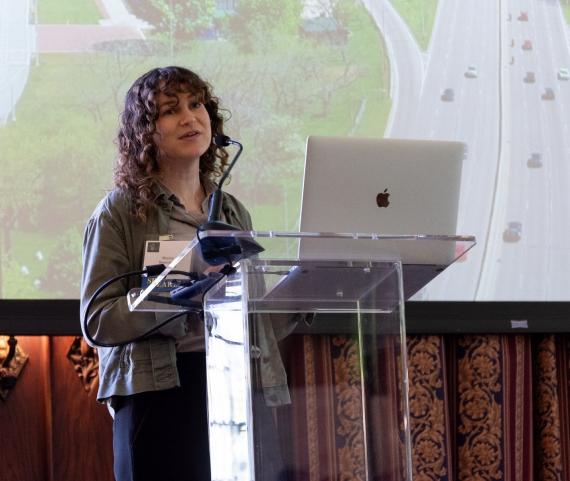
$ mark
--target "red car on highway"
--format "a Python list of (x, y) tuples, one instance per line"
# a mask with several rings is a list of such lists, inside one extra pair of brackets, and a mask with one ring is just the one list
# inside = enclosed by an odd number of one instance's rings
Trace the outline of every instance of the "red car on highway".
[(546, 87), (541, 97), (542, 100), (554, 100), (555, 98), (555, 94), (552, 88), (548, 87)]

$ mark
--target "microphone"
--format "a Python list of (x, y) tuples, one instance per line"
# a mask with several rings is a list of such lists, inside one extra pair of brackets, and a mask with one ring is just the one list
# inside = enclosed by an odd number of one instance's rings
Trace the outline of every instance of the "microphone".
[(238, 146), (238, 151), (229, 165), (218, 184), (217, 188), (212, 194), (210, 199), (207, 223), (203, 225), (203, 230), (239, 230), (233, 226), (224, 223), (220, 221), (222, 201), (223, 196), (222, 191), (222, 186), (230, 173), (241, 154), (243, 150), (243, 145), (238, 141), (232, 139), (228, 136), (221, 134), (216, 134), (213, 139), (213, 143), (217, 146), (222, 147), (226, 147), (233, 144)]
[(210, 230), (232, 230), (237, 231), (242, 230), (237, 227), (220, 220), (223, 195), (222, 186), (239, 158), (243, 150), (243, 146), (240, 142), (222, 134), (218, 134), (213, 137), (213, 142), (216, 146), (225, 147), (232, 145), (238, 145), (238, 150), (219, 182), (217, 188), (211, 195), (207, 221), (198, 228), (197, 236), (201, 246), (203, 259), (211, 265), (219, 265), (229, 261), (232, 263), (236, 262), (245, 257), (248, 257), (262, 252), (265, 249), (252, 239), (251, 240), (241, 239), (229, 236), (227, 237), (214, 237), (212, 236), (200, 237), (200, 232)]

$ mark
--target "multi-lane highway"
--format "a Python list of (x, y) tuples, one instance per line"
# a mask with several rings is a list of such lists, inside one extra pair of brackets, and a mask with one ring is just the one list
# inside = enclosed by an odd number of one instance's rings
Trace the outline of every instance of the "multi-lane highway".
[[(570, 183), (570, 138), (568, 134), (570, 99), (570, 81), (558, 80), (557, 73), (561, 67), (570, 67), (567, 30), (558, 1), (467, 1), (440, 0), (431, 43), (423, 69), (420, 60), (412, 68), (408, 65), (416, 57), (407, 55), (400, 59), (397, 48), (388, 49), (399, 86), (393, 102), (392, 122), (387, 134), (393, 137), (459, 140), (467, 143), (468, 151), (463, 168), (458, 233), (477, 235), (478, 244), (465, 261), (454, 265), (421, 294), (424, 299), (567, 300), (570, 296), (566, 286), (570, 285), (570, 248), (565, 245), (565, 234), (570, 232), (570, 197), (564, 190)], [(384, 2), (369, 1), (367, 5), (383, 33), (389, 37), (402, 24), (392, 21)], [(401, 48), (402, 43), (415, 41), (400, 32), (393, 43), (400, 46), (400, 52), (413, 51), (412, 47)], [(543, 100), (541, 96), (547, 87), (552, 89), (555, 99)], [(533, 72), (535, 83), (525, 82), (526, 72)], [(401, 99), (416, 98), (420, 100), (414, 105)], [(415, 75), (415, 79), (402, 82), (403, 76)], [(453, 91), (442, 99), (445, 88)], [(527, 162), (535, 152), (534, 161)]]
[[(498, 71), (499, 67), (498, 45), (499, 41), (499, 10), (497, 2), (489, 2), (441, 0), (429, 53), (426, 75), (413, 136), (419, 138), (458, 140), (467, 143), (467, 156), (464, 160), (457, 232), (475, 235), (481, 244), (469, 254), (469, 261), (458, 264), (428, 290), (426, 296), (449, 299), (472, 297), (476, 290), (484, 253), (484, 245), (492, 209), (499, 149), (500, 96)], [(444, 89), (453, 89), (453, 100), (442, 100)], [(465, 77), (470, 65), (472, 77)]]
[[(570, 296), (570, 245), (566, 239), (570, 229), (570, 196), (567, 189), (570, 184), (570, 81), (558, 78), (559, 68), (570, 68), (570, 51), (568, 41), (568, 31), (558, 1), (520, 1), (508, 0), (511, 22), (505, 22), (505, 43), (509, 45), (511, 57), (507, 74), (510, 103), (509, 136), (505, 140), (510, 146), (510, 175), (502, 181), (504, 204), (498, 223), (503, 230), (509, 222), (519, 222), (521, 227), (520, 239), (515, 242), (496, 242), (489, 251), (489, 256), (485, 266), (485, 283), (480, 295), (487, 297), (493, 294), (500, 299), (568, 300)], [(539, 162), (529, 162), (534, 152), (538, 155)], [(552, 89), (553, 99), (544, 93), (547, 88)], [(496, 232), (495, 238), (502, 236), (503, 232)]]

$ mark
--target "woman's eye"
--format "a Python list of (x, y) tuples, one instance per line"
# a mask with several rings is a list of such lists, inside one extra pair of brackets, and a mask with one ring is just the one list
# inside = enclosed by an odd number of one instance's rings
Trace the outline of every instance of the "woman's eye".
[(195, 108), (200, 108), (202, 106), (202, 102), (197, 101), (193, 101), (195, 102), (192, 102), (191, 107), (197, 109)]
[(174, 109), (172, 108), (167, 109), (162, 111), (162, 115), (169, 115), (174, 113)]

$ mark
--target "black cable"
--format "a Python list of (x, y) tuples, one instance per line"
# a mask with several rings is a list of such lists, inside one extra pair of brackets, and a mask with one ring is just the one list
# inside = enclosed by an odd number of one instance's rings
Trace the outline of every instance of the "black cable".
[[(108, 280), (98, 287), (91, 297), (85, 309), (83, 324), (83, 331), (86, 338), (92, 345), (99, 347), (120, 347), (132, 343), (137, 342), (147, 337), (175, 319), (190, 312), (198, 312), (202, 311), (203, 301), (205, 295), (226, 276), (235, 272), (236, 270), (228, 256), (228, 262), (219, 272), (223, 275), (218, 279), (203, 292), (200, 302), (192, 301), (188, 301), (187, 307), (194, 308), (185, 310), (174, 314), (166, 319), (158, 325), (144, 333), (134, 338), (124, 341), (116, 343), (106, 343), (101, 341), (97, 341), (89, 332), (87, 324), (88, 320), (88, 315), (94, 301), (100, 294), (103, 290), (113, 283), (132, 276), (145, 274), (152, 275), (158, 275), (166, 268), (162, 264), (150, 266), (142, 270), (133, 271), (118, 275)], [(183, 305), (184, 300), (173, 301), (165, 297), (150, 295), (147, 299), (157, 302), (163, 302), (168, 304)], [(196, 273), (183, 271), (173, 270), (169, 274), (185, 275), (195, 280), (197, 277)]]
[(223, 341), (225, 344), (237, 346), (243, 346), (244, 344), (243, 342), (237, 341), (233, 341), (226, 338), (218, 334), (210, 334), (210, 336), (216, 339)]
[[(105, 343), (94, 339), (89, 332), (87, 324), (88, 320), (88, 315), (93, 303), (104, 289), (115, 282), (132, 276), (145, 274), (158, 275), (166, 268), (163, 264), (149, 266), (143, 270), (133, 271), (115, 276), (108, 280), (98, 287), (89, 300), (85, 309), (83, 323), (83, 329), (86, 339), (95, 346), (100, 347), (118, 347), (139, 341), (158, 330), (168, 323), (180, 316), (187, 314), (193, 310), (187, 310), (174, 314), (158, 325), (146, 332), (132, 339), (118, 343)], [(185, 275), (192, 278), (196, 273), (174, 270), (169, 273), (172, 274)], [(156, 301), (158, 299), (152, 299)]]
[(86, 330), (85, 332), (87, 339), (94, 345), (98, 347), (119, 347), (123, 346), (140, 341), (147, 337), (167, 324), (180, 316), (187, 314), (192, 311), (183, 311), (175, 314), (169, 317), (164, 321), (160, 324), (154, 327), (148, 331), (136, 337), (126, 341), (115, 343), (106, 343), (94, 340), (90, 334)]
[(222, 274), (222, 276), (218, 280), (207, 288), (202, 294), (202, 300), (208, 292), (215, 286), (225, 277), (236, 272), (236, 268), (232, 265), (231, 261), (228, 259), (229, 262), (218, 272)]

